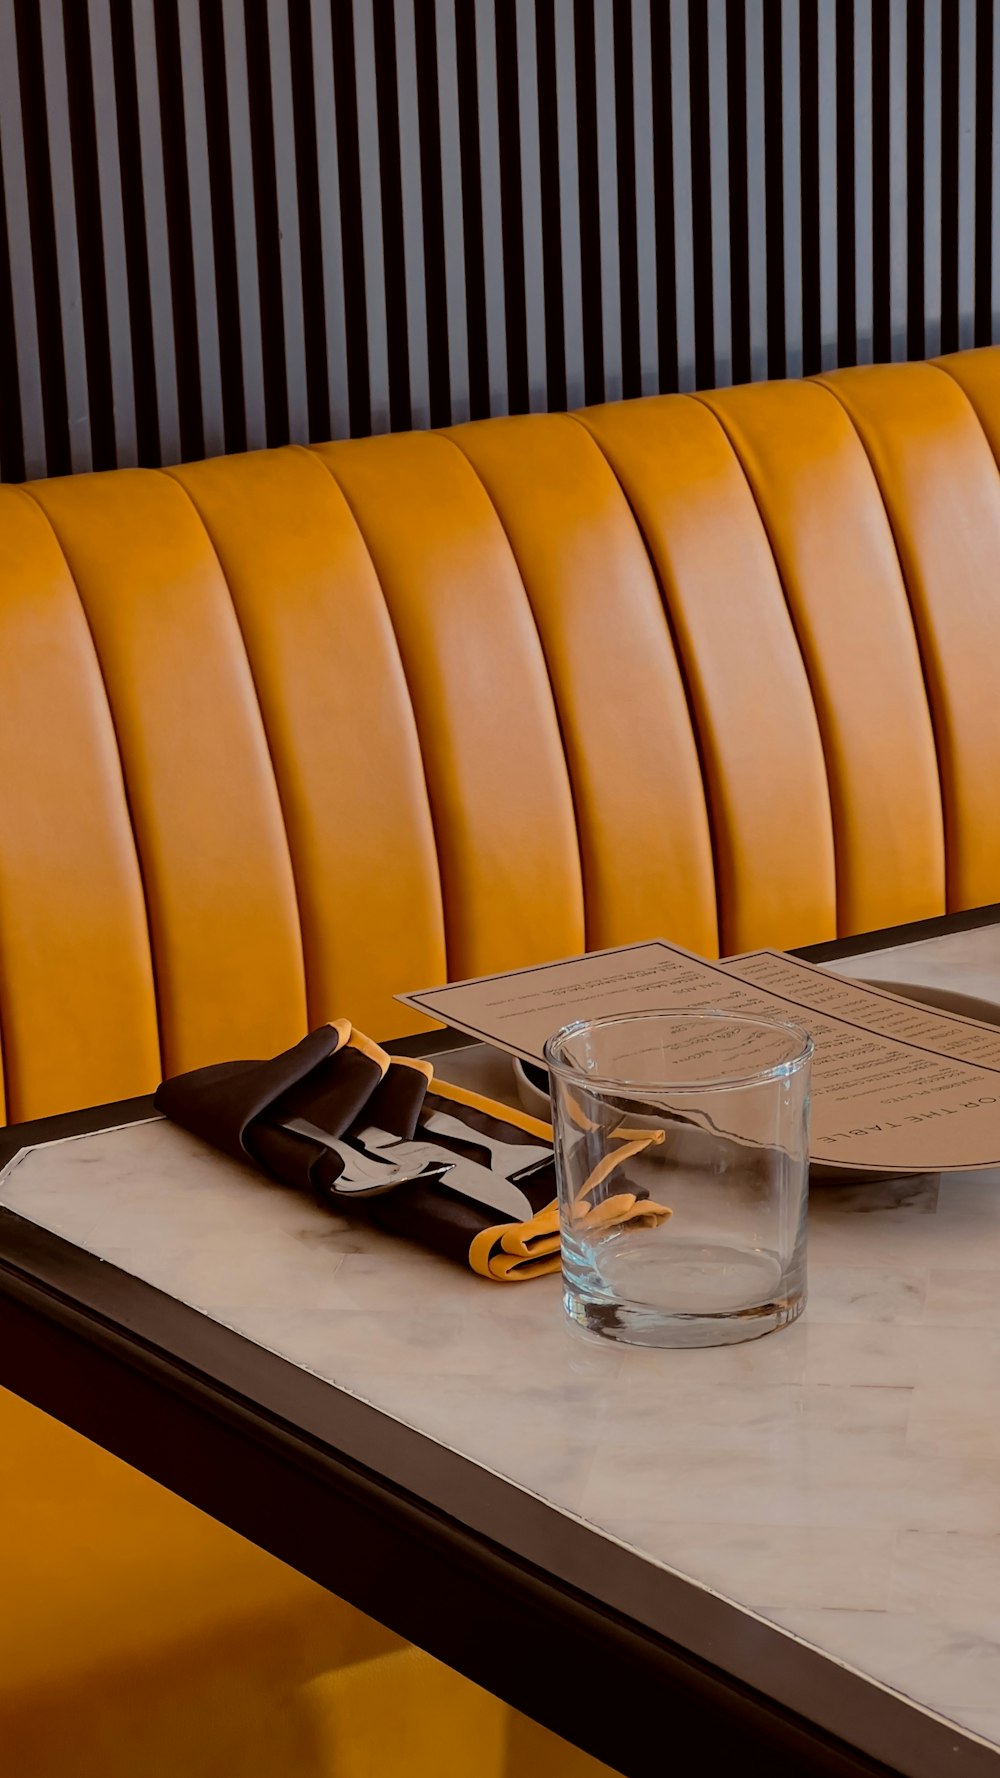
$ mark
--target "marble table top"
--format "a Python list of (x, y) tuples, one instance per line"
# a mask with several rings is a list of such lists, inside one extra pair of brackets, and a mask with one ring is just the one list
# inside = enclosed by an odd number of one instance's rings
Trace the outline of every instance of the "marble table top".
[[(658, 1352), (605, 1345), (567, 1326), (557, 1277), (502, 1287), (331, 1213), (217, 1154), (158, 1119), (24, 1151), (0, 1175), (0, 1203), (478, 1463), (657, 1565), (675, 1571), (995, 1750), (1000, 1774), (1000, 1172), (812, 1188), (808, 1308), (799, 1323), (750, 1344), (711, 1350)], [(509, 1059), (477, 1047), (440, 1058), (438, 1071), (505, 1098), (514, 1092)], [(994, 951), (995, 998), (1000, 1004), (1000, 933), (950, 939), (961, 987), (985, 982), (967, 953)], [(908, 979), (948, 982), (947, 967), (929, 946), (907, 946)], [(902, 953), (853, 959), (847, 972), (900, 981)]]

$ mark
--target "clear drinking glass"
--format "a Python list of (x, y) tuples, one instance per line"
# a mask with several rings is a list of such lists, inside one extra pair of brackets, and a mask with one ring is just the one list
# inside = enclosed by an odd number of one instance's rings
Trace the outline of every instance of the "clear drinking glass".
[(795, 1320), (805, 1306), (809, 1085), (812, 1043), (806, 1031), (794, 1025), (708, 1010), (651, 1012), (576, 1022), (557, 1032), (544, 1047), (550, 1082), (559, 1195), (565, 1308), (576, 1324), (609, 1338), (649, 1346), (706, 1346), (752, 1339)]

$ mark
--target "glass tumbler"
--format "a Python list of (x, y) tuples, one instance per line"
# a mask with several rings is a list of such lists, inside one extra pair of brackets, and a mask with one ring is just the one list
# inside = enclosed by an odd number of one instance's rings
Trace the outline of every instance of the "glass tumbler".
[(795, 1321), (805, 1306), (809, 1088), (812, 1042), (803, 1028), (712, 1010), (666, 1011), (579, 1021), (560, 1030), (546, 1042), (560, 1206), (564, 1301), (567, 1313), (581, 1327), (619, 1342), (662, 1347), (689, 1347), (733, 1343), (757, 1337)]

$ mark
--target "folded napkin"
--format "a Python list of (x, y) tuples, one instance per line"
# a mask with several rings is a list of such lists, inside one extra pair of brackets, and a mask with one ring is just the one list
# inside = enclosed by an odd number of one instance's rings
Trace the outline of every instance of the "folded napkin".
[[(221, 1151), (289, 1185), (312, 1190), (331, 1207), (467, 1264), (480, 1276), (512, 1283), (559, 1269), (559, 1221), (550, 1125), (475, 1093), (434, 1079), (433, 1065), (422, 1059), (393, 1057), (342, 1019), (314, 1030), (293, 1048), (269, 1060), (219, 1063), (162, 1081), (155, 1096), (156, 1107), (166, 1116)], [(449, 1185), (449, 1173), (410, 1177), (367, 1196), (347, 1187), (358, 1169), (397, 1160), (390, 1139), (408, 1142), (425, 1137), (443, 1157), (493, 1166), (497, 1144), (525, 1148), (529, 1171), (512, 1175), (531, 1206), (531, 1218), (508, 1216)], [(572, 1209), (575, 1223), (656, 1225), (671, 1213), (637, 1187), (618, 1189), (617, 1171), (637, 1152), (663, 1137), (659, 1132), (617, 1131), (620, 1144), (592, 1172)], [(386, 1140), (375, 1155), (369, 1133), (373, 1130)], [(444, 1115), (448, 1132), (426, 1126)]]

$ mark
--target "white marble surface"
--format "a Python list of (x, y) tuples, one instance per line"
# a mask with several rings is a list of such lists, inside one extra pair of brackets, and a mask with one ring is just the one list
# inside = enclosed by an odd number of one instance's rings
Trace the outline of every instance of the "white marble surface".
[[(1000, 1173), (812, 1191), (809, 1308), (800, 1323), (757, 1342), (718, 1350), (657, 1353), (605, 1346), (568, 1331), (554, 1278), (503, 1288), (353, 1224), (221, 1158), (173, 1127), (158, 1122), (33, 1150), (0, 1177), (0, 1202), (409, 1424), (639, 1551), (739, 1604), (997, 1749), (1000, 1771)], [(843, 972), (958, 992), (1000, 1008), (1000, 931), (993, 927), (845, 962)], [(505, 1097), (512, 1087), (508, 1059), (479, 1051), (449, 1056), (439, 1071)]]
[[(31, 1150), (0, 1181), (1, 1202), (452, 1447), (645, 1554), (708, 1586), (1000, 1748), (1000, 1175), (815, 1190), (812, 1203), (809, 1310), (797, 1325), (756, 1342), (713, 1351), (653, 1352), (602, 1345), (565, 1327), (555, 1278), (505, 1288), (334, 1216), (158, 1122)], [(448, 1069), (469, 1073), (468, 1056)]]

